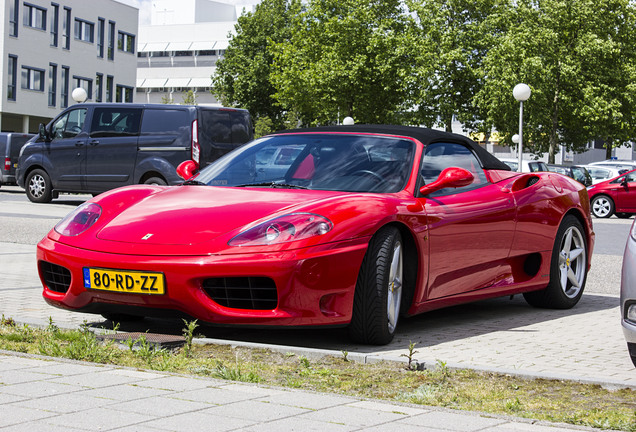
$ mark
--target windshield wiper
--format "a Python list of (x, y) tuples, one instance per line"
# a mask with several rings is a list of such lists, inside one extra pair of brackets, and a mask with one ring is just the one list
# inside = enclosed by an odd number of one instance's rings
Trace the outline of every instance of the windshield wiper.
[(308, 189), (307, 187), (296, 185), (282, 183), (272, 182), (264, 182), (260, 183), (257, 183), (237, 185), (236, 187), (265, 187), (276, 188), (297, 189)]
[(203, 182), (198, 181), (198, 180), (191, 179), (183, 182), (182, 185), (202, 185), (207, 186), (207, 184)]

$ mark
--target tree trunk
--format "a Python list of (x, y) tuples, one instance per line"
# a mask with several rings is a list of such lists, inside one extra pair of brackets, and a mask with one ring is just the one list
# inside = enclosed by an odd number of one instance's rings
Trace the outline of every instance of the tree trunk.
[(612, 156), (613, 144), (611, 139), (606, 139), (605, 141), (606, 155), (606, 159), (608, 160), (612, 158)]
[(446, 119), (445, 124), (445, 131), (448, 132), (452, 133), (452, 126), (453, 116), (452, 114)]

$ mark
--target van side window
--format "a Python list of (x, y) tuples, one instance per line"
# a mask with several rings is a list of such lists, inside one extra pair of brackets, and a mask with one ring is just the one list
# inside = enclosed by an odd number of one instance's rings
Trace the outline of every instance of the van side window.
[(92, 119), (90, 137), (131, 136), (138, 135), (140, 126), (141, 114), (141, 110), (132, 108), (116, 108), (95, 108)]
[(466, 147), (462, 145), (454, 143), (432, 143), (426, 147), (420, 170), (422, 185), (435, 181), (443, 170), (450, 167), (458, 167), (463, 168), (471, 172), (474, 177), (473, 183), (467, 186), (460, 188), (445, 188), (428, 195), (429, 196), (441, 196), (459, 193), (475, 189), (486, 185), (488, 181), (481, 165), (476, 156)]
[(144, 112), (144, 116), (141, 133), (144, 134), (175, 134), (182, 135), (185, 131), (189, 132), (190, 127), (190, 123), (188, 119), (188, 112), (184, 110), (164, 109), (146, 109)]
[(53, 139), (57, 139), (72, 138), (79, 134), (83, 130), (85, 119), (86, 119), (87, 109), (76, 109), (70, 111), (61, 117), (57, 119), (53, 125), (51, 132)]

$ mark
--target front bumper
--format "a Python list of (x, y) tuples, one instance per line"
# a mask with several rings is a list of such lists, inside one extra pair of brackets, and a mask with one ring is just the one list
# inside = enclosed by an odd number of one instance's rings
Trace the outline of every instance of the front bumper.
[[(38, 244), (37, 263), (46, 262), (63, 267), (70, 272), (70, 284), (65, 292), (50, 289), (39, 264), (40, 277), (44, 287), (43, 297), (51, 305), (66, 309), (92, 313), (114, 313), (151, 314), (155, 316), (184, 314), (207, 323), (234, 325), (287, 326), (342, 325), (350, 322), (357, 275), (368, 245), (367, 238), (275, 253), (193, 256), (146, 256), (105, 253), (83, 250), (54, 241), (47, 237)], [(204, 280), (211, 278), (229, 278), (246, 276), (270, 278), (276, 284), (277, 306), (270, 310), (237, 309), (223, 306), (212, 300), (202, 287)], [(83, 272), (84, 267), (142, 271), (161, 271), (165, 276), (166, 293), (162, 295), (145, 295), (93, 290), (84, 287)]]

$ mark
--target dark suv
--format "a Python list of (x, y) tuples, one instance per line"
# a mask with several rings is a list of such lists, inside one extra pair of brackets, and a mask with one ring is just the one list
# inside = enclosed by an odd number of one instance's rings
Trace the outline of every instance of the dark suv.
[(190, 158), (201, 168), (233, 149), (253, 139), (253, 128), (250, 116), (247, 110), (213, 107), (152, 104), (88, 103), (75, 105), (67, 109), (46, 126), (40, 124), (40, 133), (22, 148), (16, 173), (18, 184), (26, 189), (27, 197), (34, 202), (49, 202), (61, 192), (80, 192), (96, 194), (121, 186), (133, 184), (148, 184), (171, 185), (182, 181), (175, 171), (178, 164)]
[(4, 132), (0, 134), (0, 184), (16, 184), (16, 178), (15, 174), (21, 147), (30, 139), (35, 135), (29, 134), (9, 132), (9, 133)]

